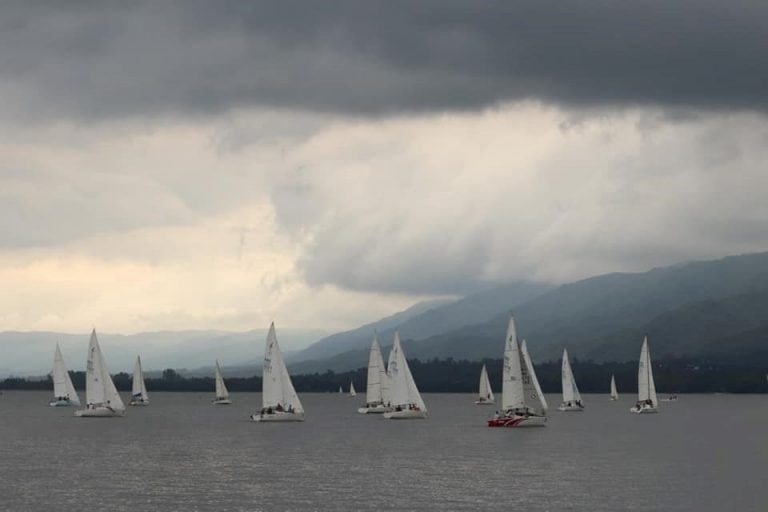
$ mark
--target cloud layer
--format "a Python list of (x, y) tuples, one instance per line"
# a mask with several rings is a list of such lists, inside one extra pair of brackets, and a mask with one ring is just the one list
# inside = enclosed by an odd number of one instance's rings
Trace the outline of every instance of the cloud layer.
[(475, 2), (454, 0), (309, 2), (286, 0), (245, 2), (201, 0), (180, 5), (170, 2), (9, 2), (4, 6), (0, 29), (0, 89), (6, 114), (25, 117), (57, 115), (82, 118), (209, 115), (246, 107), (276, 107), (360, 115), (477, 108), (500, 102), (534, 99), (563, 106), (673, 106), (685, 108), (766, 109), (768, 62), (764, 57), (765, 35), (768, 31), (768, 4), (760, 0), (702, 0), (626, 2), (583, 2), (565, 6), (536, 0)]

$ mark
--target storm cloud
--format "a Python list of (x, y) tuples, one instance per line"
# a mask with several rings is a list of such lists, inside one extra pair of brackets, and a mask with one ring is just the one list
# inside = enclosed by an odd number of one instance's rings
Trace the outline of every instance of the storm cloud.
[(626, 2), (456, 1), (357, 1), (310, 2), (286, 0), (198, 2), (4, 2), (0, 27), (0, 87), (5, 115), (81, 118), (208, 115), (245, 107), (275, 107), (357, 115), (374, 115), (421, 111), (475, 109), (501, 102), (533, 99), (562, 106), (672, 106), (682, 108), (764, 110), (768, 105), (768, 61), (765, 57), (768, 28), (768, 4), (760, 0), (699, 0)]

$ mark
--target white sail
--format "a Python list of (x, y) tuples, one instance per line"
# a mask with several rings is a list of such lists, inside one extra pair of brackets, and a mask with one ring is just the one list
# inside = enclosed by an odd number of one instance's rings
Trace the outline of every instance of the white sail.
[(395, 355), (394, 350), (390, 349), (387, 365), (382, 373), (381, 378), (382, 400), (385, 405), (392, 403), (392, 381), (391, 370), (394, 360)]
[(618, 398), (618, 394), (616, 386), (615, 379), (614, 375), (611, 376), (610, 391), (610, 395), (613, 400), (619, 399)]
[(562, 363), (562, 385), (563, 403), (571, 403), (582, 400), (576, 384), (568, 357), (567, 349), (564, 349)]
[(267, 336), (263, 366), (263, 385), (262, 400), (263, 408), (275, 408), (279, 405), (286, 410), (292, 410), (297, 413), (303, 413), (303, 407), (296, 393), (284, 362), (278, 343), (275, 331), (274, 323), (272, 323)]
[(494, 402), (494, 397), (493, 392), (490, 384), (488, 375), (487, 370), (485, 365), (483, 365), (481, 371), (479, 386), (479, 391), (478, 396), (479, 400)]
[(357, 393), (356, 392), (354, 386), (354, 384), (351, 380), (350, 384), (350, 388), (349, 395), (352, 396), (356, 396)]
[(526, 404), (533, 413), (539, 415), (545, 415), (548, 409), (548, 405), (540, 387), (533, 364), (527, 349), (527, 345), (525, 340), (523, 340), (520, 347), (522, 362), (521, 367), (524, 393)]
[(54, 387), (54, 395), (55, 399), (68, 399), (71, 404), (80, 405), (79, 398), (75, 390), (61, 353), (59, 345), (57, 342), (55, 353), (52, 375)]
[(139, 400), (144, 403), (148, 402), (148, 396), (144, 380), (140, 357), (138, 355), (137, 357), (134, 368), (132, 386), (132, 397)]
[(229, 398), (229, 393), (226, 387), (220, 368), (218, 360), (216, 361), (215, 376), (215, 391), (217, 400), (225, 400)]
[(123, 411), (125, 407), (115, 387), (110, 375), (99, 345), (96, 334), (94, 329), (91, 336), (89, 344), (86, 377), (86, 402), (95, 406), (107, 406), (116, 411)]
[(504, 355), (503, 377), (502, 384), (502, 409), (506, 411), (512, 409), (522, 409), (526, 406), (523, 387), (521, 362), (515, 327), (514, 317), (511, 316), (508, 325)]
[(366, 404), (371, 405), (378, 405), (383, 403), (382, 390), (383, 361), (380, 346), (376, 336), (375, 335), (371, 345), (369, 356), (366, 395)]
[(647, 400), (651, 401), (654, 407), (658, 406), (658, 402), (652, 370), (650, 354), (647, 337), (646, 335), (643, 342), (639, 363), (638, 380), (638, 401), (642, 402)]
[(426, 411), (426, 408), (413, 378), (400, 342), (399, 333), (395, 332), (394, 342), (392, 350), (394, 354), (394, 360), (390, 365), (390, 372), (392, 388), (392, 406), (404, 408), (413, 405), (422, 411)]

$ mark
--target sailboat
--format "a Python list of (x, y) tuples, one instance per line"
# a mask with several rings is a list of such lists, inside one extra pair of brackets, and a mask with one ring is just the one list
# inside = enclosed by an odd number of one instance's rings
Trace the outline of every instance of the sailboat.
[(149, 405), (148, 396), (142, 370), (141, 361), (138, 355), (134, 367), (132, 386), (132, 396), (129, 402), (129, 406), (145, 406)]
[(490, 384), (487, 371), (485, 364), (484, 364), (481, 371), (479, 385), (479, 393), (478, 398), (475, 402), (475, 404), (480, 405), (491, 405), (495, 403), (494, 396)]
[(502, 412), (491, 419), (487, 423), (489, 427), (524, 427), (545, 426), (547, 419), (547, 403), (541, 391), (525, 341), (518, 346), (514, 318), (510, 316), (506, 337), (504, 360), (502, 390)]
[(273, 322), (270, 326), (266, 342), (265, 353), (262, 375), (263, 384), (262, 395), (262, 408), (260, 412), (251, 416), (252, 420), (259, 422), (273, 422), (304, 421), (304, 411), (301, 403), (295, 391), (280, 350)]
[(618, 394), (614, 376), (613, 373), (611, 377), (610, 390), (610, 399), (613, 401), (617, 401), (619, 397)]
[(373, 413), (383, 413), (391, 411), (391, 408), (387, 406), (383, 396), (388, 390), (388, 379), (384, 365), (380, 346), (377, 337), (374, 335), (369, 354), (368, 373), (367, 377), (366, 400), (366, 406), (358, 409), (358, 413), (364, 414)]
[(339, 387), (338, 394), (342, 394), (344, 393), (343, 390), (342, 386), (340, 385)]
[(212, 403), (215, 405), (229, 405), (232, 403), (229, 397), (229, 393), (224, 382), (222, 374), (220, 368), (218, 360), (216, 360), (215, 371), (215, 392), (216, 396)]
[(349, 395), (352, 396), (356, 396), (356, 394), (357, 394), (355, 390), (353, 381), (350, 381), (350, 386)]
[(401, 345), (399, 333), (395, 332), (394, 341), (388, 369), (391, 387), (391, 399), (392, 411), (384, 413), (383, 417), (387, 419), (424, 419), (428, 418), (428, 413), (414, 380)]
[(71, 406), (69, 405), (79, 406), (80, 402), (65, 364), (60, 349), (58, 342), (56, 345), (52, 375), (54, 388), (54, 397), (48, 404), (53, 407), (62, 406)]
[(578, 388), (576, 384), (568, 357), (567, 349), (564, 349), (562, 361), (562, 388), (563, 402), (558, 408), (559, 411), (569, 412), (582, 411), (584, 408)]
[(630, 411), (639, 414), (658, 413), (658, 403), (654, 380), (652, 371), (650, 355), (648, 344), (647, 335), (644, 339), (641, 351), (638, 369), (638, 400), (635, 405)]
[(124, 415), (125, 407), (115, 387), (108, 370), (94, 328), (90, 338), (86, 371), (86, 408), (75, 411), (75, 415), (79, 417), (115, 417)]

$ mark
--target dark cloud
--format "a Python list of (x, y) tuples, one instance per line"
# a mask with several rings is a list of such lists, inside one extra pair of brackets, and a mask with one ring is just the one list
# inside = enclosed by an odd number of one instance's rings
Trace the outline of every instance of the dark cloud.
[(90, 117), (205, 114), (245, 106), (283, 107), (352, 114), (377, 114), (419, 110), (470, 109), (506, 100), (534, 99), (566, 105), (659, 105), (680, 107), (764, 110), (768, 105), (768, 60), (765, 55), (768, 26), (768, 3), (762, 0), (698, 0), (625, 2), (457, 1), (360, 1), (310, 2), (288, 1), (202, 1), (194, 2), (4, 2), (0, 25), (0, 93), (6, 114)]

